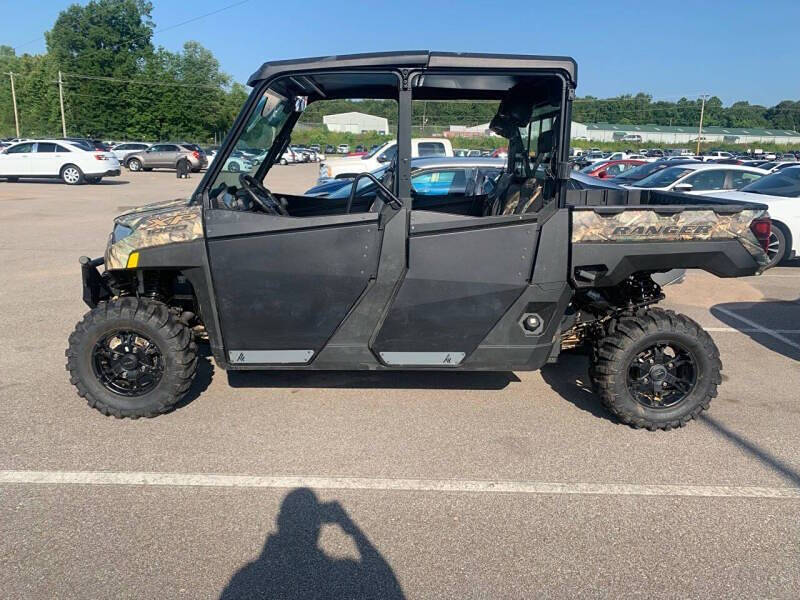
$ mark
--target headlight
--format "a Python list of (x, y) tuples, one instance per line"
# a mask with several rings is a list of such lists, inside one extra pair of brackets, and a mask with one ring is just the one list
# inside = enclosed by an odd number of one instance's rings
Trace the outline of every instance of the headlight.
[(133, 229), (120, 223), (116, 223), (114, 227), (112, 235), (112, 243), (116, 243), (132, 234), (133, 233)]

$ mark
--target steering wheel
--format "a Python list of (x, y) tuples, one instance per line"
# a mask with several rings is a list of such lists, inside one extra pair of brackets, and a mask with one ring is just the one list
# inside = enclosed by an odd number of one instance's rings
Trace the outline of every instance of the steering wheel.
[(257, 205), (268, 214), (279, 216), (289, 216), (287, 211), (268, 189), (258, 182), (249, 173), (242, 173), (239, 177), (239, 181), (242, 187), (250, 196)]

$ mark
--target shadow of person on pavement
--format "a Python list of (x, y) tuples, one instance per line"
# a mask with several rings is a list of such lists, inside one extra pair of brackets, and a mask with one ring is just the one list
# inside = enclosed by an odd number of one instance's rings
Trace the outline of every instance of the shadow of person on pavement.
[[(390, 566), (361, 530), (353, 522), (338, 502), (320, 503), (313, 491), (307, 488), (299, 488), (290, 492), (284, 499), (277, 520), (278, 532), (269, 536), (259, 557), (242, 568), (232, 577), (221, 594), (221, 600), (230, 600), (244, 598), (317, 599), (364, 598), (404, 599), (404, 594)], [(360, 560), (330, 558), (318, 545), (321, 528), (323, 524), (337, 524), (354, 542), (360, 555)]]

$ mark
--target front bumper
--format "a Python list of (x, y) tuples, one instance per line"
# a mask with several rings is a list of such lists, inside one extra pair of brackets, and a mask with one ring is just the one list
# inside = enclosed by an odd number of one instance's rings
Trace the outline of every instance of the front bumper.
[(99, 302), (109, 299), (113, 294), (97, 268), (105, 263), (103, 257), (92, 259), (83, 255), (79, 260), (81, 267), (83, 294), (83, 301), (91, 308), (95, 308)]

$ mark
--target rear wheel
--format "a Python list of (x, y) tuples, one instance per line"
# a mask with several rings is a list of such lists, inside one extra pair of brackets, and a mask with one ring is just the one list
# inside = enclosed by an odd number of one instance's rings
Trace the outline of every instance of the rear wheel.
[(84, 183), (84, 176), (80, 168), (69, 163), (62, 168), (60, 174), (62, 181), (68, 185), (78, 185)]
[(87, 400), (88, 404), (104, 414), (122, 418), (153, 417), (173, 409), (190, 387), (197, 365), (197, 349), (190, 330), (178, 321), (165, 305), (155, 301), (127, 297), (99, 305), (84, 316), (70, 336), (66, 354), (71, 383), (75, 386), (79, 395)]
[(229, 163), (228, 167), (228, 171), (233, 173), (240, 172), (240, 166), (238, 162), (233, 161)]
[(787, 240), (785, 234), (779, 226), (773, 224), (770, 236), (768, 241), (767, 254), (769, 261), (767, 268), (774, 267), (782, 261), (786, 255)]
[(719, 352), (711, 337), (694, 321), (683, 315), (659, 309), (649, 309), (618, 319), (609, 327), (607, 336), (598, 342), (590, 375), (604, 405), (623, 422), (637, 428), (660, 429), (667, 430), (684, 425), (708, 408), (712, 399), (717, 395), (717, 386), (721, 381)]
[(140, 160), (135, 158), (132, 158), (127, 162), (127, 166), (130, 171), (136, 172), (142, 170), (142, 164)]

